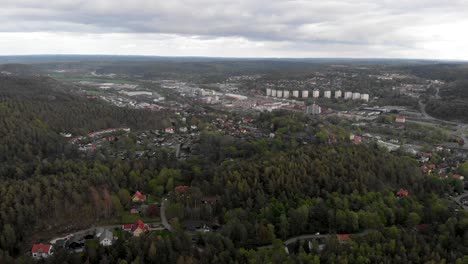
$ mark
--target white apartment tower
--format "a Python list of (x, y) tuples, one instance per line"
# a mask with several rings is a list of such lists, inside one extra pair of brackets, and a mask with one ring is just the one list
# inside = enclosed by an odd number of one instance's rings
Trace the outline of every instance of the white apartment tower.
[(335, 98), (337, 98), (337, 99), (342, 97), (342, 93), (339, 89), (338, 91), (335, 91)]
[(351, 92), (345, 92), (344, 97), (344, 99), (352, 99), (352, 97), (353, 93)]
[(318, 98), (320, 95), (320, 91), (318, 90), (314, 90), (313, 93), (313, 98)]

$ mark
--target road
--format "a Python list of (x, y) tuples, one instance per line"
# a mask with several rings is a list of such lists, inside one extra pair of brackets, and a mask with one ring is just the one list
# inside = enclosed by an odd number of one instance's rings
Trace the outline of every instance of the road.
[[(310, 240), (314, 239), (327, 238), (332, 236), (336, 236), (336, 234), (303, 234), (305, 235), (301, 235), (290, 238), (282, 242), (286, 246), (296, 243), (297, 241)], [(361, 236), (365, 235), (369, 233), (369, 229), (359, 233), (349, 234), (352, 236)], [(259, 249), (266, 249), (271, 248), (274, 246), (272, 245), (266, 245), (268, 246), (263, 246), (256, 248)]]
[(167, 198), (164, 198), (162, 201), (160, 209), (160, 216), (162, 225), (169, 231), (171, 232), (173, 231), (172, 227), (167, 220), (166, 214), (165, 213), (165, 209), (167, 201)]
[(463, 139), (465, 143), (462, 147), (461, 145), (460, 148), (464, 149), (468, 149), (468, 124), (463, 124), (465, 123), (451, 121), (443, 120), (436, 118), (433, 117), (428, 114), (427, 113), (425, 109), (427, 105), (423, 103), (422, 100), (419, 100), (418, 103), (420, 107), (420, 110), (426, 120), (431, 121), (436, 121), (453, 125), (457, 125), (456, 131), (452, 132), (451, 135), (459, 137)]
[(436, 87), (436, 92), (435, 97), (436, 99), (440, 99), (442, 97), (439, 96), (440, 88), (438, 87)]
[(436, 119), (427, 114), (426, 109), (425, 111), (426, 106), (427, 105), (423, 103), (422, 100), (419, 100), (418, 103), (419, 104), (421, 113), (424, 115), (425, 119), (433, 120), (437, 120)]
[(462, 204), (461, 200), (466, 197), (468, 197), (468, 192), (464, 192), (464, 193), (456, 197), (452, 197), (452, 200), (462, 207), (465, 211), (468, 211), (468, 206), (467, 206), (463, 204)]
[[(51, 244), (55, 244), (56, 241), (62, 239), (74, 237), (80, 237), (90, 233), (94, 233), (97, 228), (110, 229), (118, 228), (122, 228), (123, 224), (118, 224), (114, 225), (110, 225), (96, 226), (89, 227), (91, 228), (84, 229), (74, 232), (62, 237), (57, 237), (51, 240), (50, 241)], [(149, 222), (145, 224), (151, 225), (149, 224), (161, 224), (161, 222)], [(159, 230), (158, 228), (154, 228), (154, 230)]]

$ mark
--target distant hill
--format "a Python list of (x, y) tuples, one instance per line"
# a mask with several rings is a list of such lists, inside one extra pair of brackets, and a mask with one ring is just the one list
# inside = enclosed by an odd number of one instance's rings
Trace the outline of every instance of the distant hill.
[(16, 75), (31, 76), (38, 75), (42, 73), (42, 70), (35, 66), (27, 64), (11, 63), (9, 64), (0, 64), (0, 74), (5, 75)]

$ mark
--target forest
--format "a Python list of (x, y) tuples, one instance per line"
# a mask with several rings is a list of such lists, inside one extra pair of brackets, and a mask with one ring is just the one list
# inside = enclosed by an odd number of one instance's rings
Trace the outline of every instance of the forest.
[(440, 119), (457, 121), (468, 122), (468, 68), (466, 65), (448, 64), (446, 65), (422, 66), (413, 69), (416, 75), (429, 79), (442, 80), (446, 82), (440, 89), (440, 99), (433, 99), (428, 101), (427, 104), (426, 110), (430, 115)]
[[(36, 162), (48, 157), (68, 156), (73, 154), (76, 150), (59, 134), (63, 132), (71, 133), (75, 136), (84, 135), (95, 130), (118, 127), (128, 127), (132, 129), (161, 129), (170, 125), (172, 121), (176, 121), (171, 113), (165, 112), (156, 113), (144, 110), (137, 110), (113, 107), (97, 100), (91, 100), (74, 92), (73, 88), (46, 77), (0, 77), (0, 178), (10, 178), (14, 174), (22, 179), (33, 172), (29, 162)], [(13, 172), (23, 171), (19, 174)]]
[[(323, 121), (311, 121), (303, 115), (288, 115), (284, 113), (263, 114), (258, 119), (259, 127), (270, 127), (278, 136), (274, 138), (250, 139), (235, 138), (212, 131), (202, 133), (194, 155), (184, 161), (176, 159), (173, 153), (161, 151), (157, 156), (138, 159), (117, 159), (100, 150), (93, 157), (81, 156), (58, 133), (65, 131), (80, 135), (99, 128), (127, 126), (133, 129), (159, 129), (172, 118), (169, 113), (129, 110), (113, 107), (81, 97), (54, 81), (43, 77), (28, 78), (6, 77), (0, 81), (1, 152), (0, 169), (0, 263), (282, 263), (466, 263), (468, 253), (468, 214), (457, 210), (451, 201), (445, 198), (460, 189), (460, 181), (421, 175), (417, 161), (403, 153), (390, 153), (374, 144), (356, 146), (349, 141), (349, 130)], [(176, 231), (164, 236), (149, 234), (136, 238), (125, 235), (112, 247), (87, 245), (81, 254), (72, 254), (58, 249), (51, 258), (37, 262), (28, 255), (32, 243), (48, 240), (47, 234), (67, 232), (118, 216), (130, 201), (129, 193), (136, 190), (158, 197), (169, 196), (171, 205), (167, 208)], [(183, 230), (182, 221), (208, 219), (219, 223), (220, 231), (201, 234), (191, 239)], [(322, 250), (315, 242), (310, 249), (303, 241), (292, 245), (294, 251), (287, 255), (282, 241), (295, 236), (317, 232), (330, 235), (324, 242)], [(299, 133), (310, 134), (315, 140), (313, 144), (306, 144), (292, 136)], [(218, 197), (214, 205), (200, 205), (200, 196)], [(351, 239), (345, 242), (339, 241), (335, 234), (350, 234)], [(177, 186), (187, 186), (187, 194), (177, 196)], [(401, 189), (408, 190), (409, 196), (400, 197), (395, 194)]]

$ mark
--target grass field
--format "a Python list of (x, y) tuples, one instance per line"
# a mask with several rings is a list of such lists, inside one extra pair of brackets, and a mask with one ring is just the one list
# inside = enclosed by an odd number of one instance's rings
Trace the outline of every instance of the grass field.
[(134, 223), (138, 220), (141, 220), (146, 223), (150, 223), (159, 222), (161, 218), (157, 217), (153, 218), (148, 217), (144, 217), (139, 214), (131, 214), (131, 213), (127, 211), (120, 213), (120, 216), (117, 216), (111, 219), (104, 220), (99, 222), (99, 225), (110, 225), (123, 224)]

